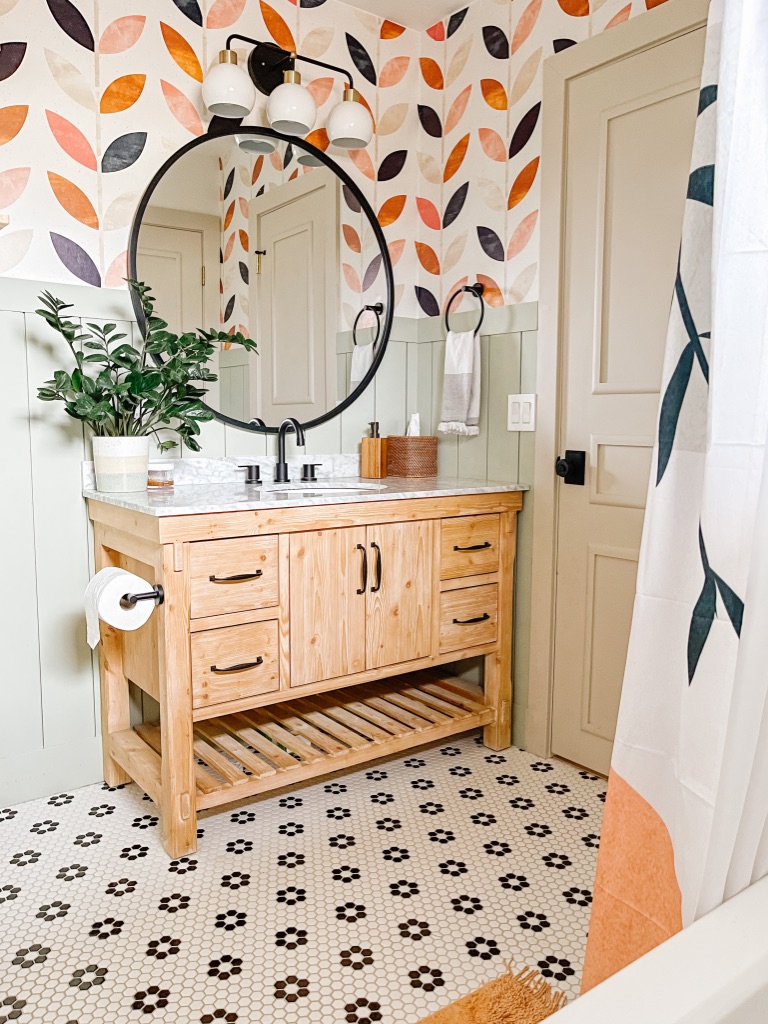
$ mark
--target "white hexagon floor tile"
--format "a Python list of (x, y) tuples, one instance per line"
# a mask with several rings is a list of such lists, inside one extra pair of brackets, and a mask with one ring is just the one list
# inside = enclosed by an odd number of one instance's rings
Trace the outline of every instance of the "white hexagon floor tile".
[(155, 806), (133, 785), (115, 789), (98, 785), (0, 810), (0, 1023), (31, 1024), (251, 1024), (412, 1024), (512, 967), (535, 966), (567, 997), (576, 996), (581, 974), (604, 799), (604, 781), (556, 760), (545, 762), (514, 748), (494, 754), (470, 736), (201, 818), (197, 854), (171, 862), (161, 847)]

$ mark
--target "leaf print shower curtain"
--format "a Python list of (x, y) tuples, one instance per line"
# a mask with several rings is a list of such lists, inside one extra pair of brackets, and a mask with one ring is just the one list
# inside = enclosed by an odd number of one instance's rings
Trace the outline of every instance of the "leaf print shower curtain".
[(681, 248), (669, 324), (657, 443), (645, 519), (633, 620), (601, 842), (583, 984), (588, 989), (768, 873), (768, 56), (768, 4), (763, 0), (712, 0)]

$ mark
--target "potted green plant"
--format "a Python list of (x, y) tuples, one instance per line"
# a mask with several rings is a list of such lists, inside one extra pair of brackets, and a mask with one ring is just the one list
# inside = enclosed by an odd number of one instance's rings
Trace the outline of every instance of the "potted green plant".
[(241, 334), (202, 330), (176, 335), (168, 330), (168, 324), (154, 313), (154, 298), (145, 284), (132, 280), (128, 284), (139, 296), (146, 323), (145, 337), (140, 345), (133, 345), (114, 323), (83, 325), (66, 317), (71, 306), (46, 291), (39, 298), (44, 307), (36, 311), (67, 342), (75, 366), (69, 370), (58, 370), (37, 392), (42, 401), (62, 401), (68, 415), (85, 423), (92, 430), (97, 489), (105, 491), (137, 491), (146, 487), (150, 437), (156, 437), (161, 452), (177, 446), (177, 441), (160, 435), (170, 429), (191, 451), (199, 451), (200, 424), (213, 419), (214, 413), (203, 405), (207, 384), (218, 379), (208, 366), (220, 342), (235, 343), (255, 352), (257, 343)]

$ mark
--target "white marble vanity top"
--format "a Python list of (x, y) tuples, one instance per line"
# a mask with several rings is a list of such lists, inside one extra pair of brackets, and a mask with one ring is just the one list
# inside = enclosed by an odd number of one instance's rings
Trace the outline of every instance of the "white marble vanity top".
[(356, 477), (345, 476), (336, 478), (324, 477), (315, 484), (291, 483), (286, 490), (282, 485), (248, 485), (242, 482), (212, 481), (178, 484), (171, 488), (153, 488), (138, 492), (108, 493), (87, 487), (83, 489), (84, 497), (155, 516), (175, 516), (320, 505), (413, 498), (428, 498), (488, 493), (511, 492), (528, 490), (525, 485), (442, 477), (421, 479), (388, 477), (380, 481), (362, 480)]

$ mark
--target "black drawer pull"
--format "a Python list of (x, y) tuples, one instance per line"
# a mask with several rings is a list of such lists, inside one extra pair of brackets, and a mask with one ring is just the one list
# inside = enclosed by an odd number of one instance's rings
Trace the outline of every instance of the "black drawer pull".
[(487, 541), (482, 543), (463, 547), (454, 545), (453, 551), (473, 551), (486, 549), (492, 547), (492, 543)]
[(473, 624), (482, 622), (486, 621), (490, 619), (490, 613), (484, 613), (483, 615), (465, 620), (453, 619), (453, 624)]
[(247, 663), (240, 664), (225, 668), (220, 668), (215, 665), (210, 665), (210, 672), (217, 674), (224, 674), (245, 671), (260, 666), (263, 662), (263, 657), (259, 656), (255, 661)]
[(230, 584), (251, 581), (260, 578), (263, 574), (263, 570), (256, 570), (255, 572), (238, 574), (224, 577), (218, 577), (214, 575), (209, 576), (209, 581), (218, 584)]
[(359, 595), (365, 594), (367, 588), (368, 572), (368, 563), (367, 550), (364, 545), (358, 543), (356, 549), (361, 551), (363, 556), (362, 567), (362, 582), (361, 587), (357, 589), (356, 593)]

